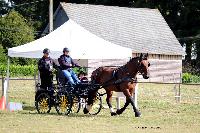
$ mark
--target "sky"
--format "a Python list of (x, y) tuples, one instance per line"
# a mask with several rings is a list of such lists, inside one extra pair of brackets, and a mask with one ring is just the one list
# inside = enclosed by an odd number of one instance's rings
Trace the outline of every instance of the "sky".
[[(7, 4), (9, 0), (2, 0), (5, 1)], [(9, 3), (9, 7), (11, 4), (12, 3)]]

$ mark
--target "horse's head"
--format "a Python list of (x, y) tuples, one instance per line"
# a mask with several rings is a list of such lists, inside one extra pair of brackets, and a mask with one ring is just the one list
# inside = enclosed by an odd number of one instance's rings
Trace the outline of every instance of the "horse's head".
[(138, 66), (138, 70), (142, 75), (144, 79), (148, 79), (149, 77), (149, 70), (150, 64), (148, 60), (148, 53), (146, 54), (140, 54), (140, 56), (138, 62), (139, 63)]

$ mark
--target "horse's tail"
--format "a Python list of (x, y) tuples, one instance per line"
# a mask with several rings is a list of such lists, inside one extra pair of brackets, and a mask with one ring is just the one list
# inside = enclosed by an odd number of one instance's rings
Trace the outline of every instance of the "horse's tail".
[(100, 81), (101, 75), (103, 71), (103, 67), (100, 67), (98, 68), (92, 72), (91, 79), (92, 83), (99, 84), (100, 84)]

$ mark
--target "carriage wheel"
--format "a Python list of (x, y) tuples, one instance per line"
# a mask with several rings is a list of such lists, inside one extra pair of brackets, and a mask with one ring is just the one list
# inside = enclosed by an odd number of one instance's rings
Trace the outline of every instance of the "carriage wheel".
[(97, 97), (95, 97), (93, 105), (89, 113), (91, 115), (96, 115), (101, 111), (102, 107), (102, 101), (101, 96), (99, 96), (98, 92), (96, 96)]
[(36, 99), (35, 103), (36, 109), (38, 112), (39, 113), (44, 114), (45, 113), (49, 113), (51, 109), (50, 98), (50, 96), (46, 93), (41, 93), (41, 95), (40, 93)]
[(57, 100), (57, 102), (55, 108), (57, 112), (59, 115), (64, 115), (62, 114), (68, 115), (70, 113), (71, 103), (69, 97), (69, 95), (67, 94), (63, 95), (58, 95)]
[(78, 113), (80, 111), (81, 105), (81, 98), (77, 97), (78, 96), (73, 96), (72, 100), (73, 99), (72, 101), (71, 110), (72, 113)]

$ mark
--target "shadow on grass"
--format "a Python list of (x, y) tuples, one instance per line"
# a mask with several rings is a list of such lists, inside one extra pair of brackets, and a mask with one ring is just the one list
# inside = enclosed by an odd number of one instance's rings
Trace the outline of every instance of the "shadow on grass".
[(102, 114), (96, 115), (82, 114), (76, 114), (62, 115), (57, 115), (59, 114), (52, 112), (54, 113), (49, 112), (51, 113), (41, 114), (37, 113), (39, 112), (23, 112), (20, 114), (28, 114), (42, 116), (59, 116), (57, 117), (61, 116), (75, 118), (90, 118), (94, 117), (105, 118), (110, 117), (106, 115), (100, 115)]
[(85, 117), (89, 117), (87, 118), (92, 117), (97, 117), (106, 118), (109, 116), (100, 114), (95, 115), (83, 114), (81, 113), (83, 112), (77, 113), (71, 113), (68, 115), (60, 115), (55, 112), (52, 112), (44, 114), (39, 114), (36, 110), (34, 106), (24, 106), (23, 109), (24, 110), (19, 113), (24, 114), (38, 115), (51, 116), (59, 116), (74, 117), (80, 118), (83, 117), (81, 118)]
[(105, 118), (109, 118), (107, 117), (109, 116), (100, 114), (98, 115), (99, 114), (95, 115), (83, 114), (70, 114), (66, 116), (71, 117), (75, 117), (79, 118), (88, 117), (89, 118), (94, 117)]
[(35, 107), (33, 106), (23, 106), (23, 110), (30, 111), (34, 111), (35, 109)]

